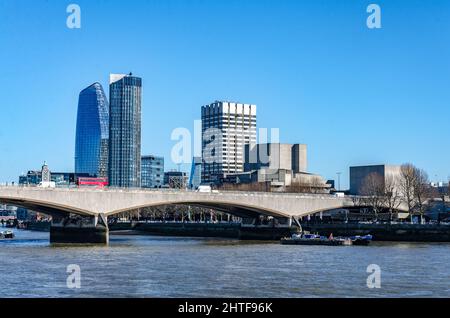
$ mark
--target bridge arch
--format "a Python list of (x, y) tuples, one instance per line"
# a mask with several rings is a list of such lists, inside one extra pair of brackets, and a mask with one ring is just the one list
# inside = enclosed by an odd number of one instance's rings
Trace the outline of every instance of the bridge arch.
[(173, 205), (192, 206), (210, 209), (240, 217), (256, 217), (260, 215), (270, 216), (278, 218), (289, 218), (290, 215), (276, 210), (254, 205), (242, 203), (238, 203), (229, 201), (213, 201), (215, 202), (198, 200), (193, 201), (175, 200), (176, 201), (153, 202), (146, 203), (133, 206), (112, 211), (106, 213), (107, 216), (112, 216), (129, 211), (138, 209), (162, 206)]
[(57, 203), (50, 201), (39, 200), (26, 198), (14, 197), (0, 197), (0, 203), (14, 206), (23, 208), (52, 216), (58, 216), (60, 217), (71, 214), (75, 214), (83, 216), (94, 216), (97, 214), (90, 211), (78, 208), (73, 206), (62, 204)]
[[(311, 211), (306, 214), (300, 216), (305, 216), (317, 214), (323, 212), (327, 212), (335, 210), (355, 209), (372, 208), (371, 206), (363, 205), (353, 205), (350, 204), (346, 205), (342, 205), (340, 206), (323, 208)], [(395, 209), (394, 208), (394, 213), (398, 212), (402, 212), (407, 213), (407, 209), (401, 206)], [(388, 210), (388, 207), (384, 209)]]

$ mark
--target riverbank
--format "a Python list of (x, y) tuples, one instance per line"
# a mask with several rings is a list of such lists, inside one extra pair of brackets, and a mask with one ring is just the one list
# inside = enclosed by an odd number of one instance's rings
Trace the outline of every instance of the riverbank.
[(387, 241), (410, 242), (450, 242), (450, 225), (424, 224), (359, 224), (320, 224), (304, 225), (302, 229), (315, 233), (327, 236), (332, 233), (335, 236), (351, 236), (372, 234), (374, 241)]
[(249, 226), (244, 226), (239, 223), (205, 223), (201, 222), (197, 223), (153, 222), (135, 222), (131, 223), (118, 223), (109, 225), (111, 233), (121, 232), (131, 230), (135, 233), (138, 233), (146, 235), (167, 236), (196, 237), (207, 237), (230, 238), (244, 240), (279, 240), (283, 237), (289, 236), (297, 231), (297, 227), (283, 227), (277, 228), (261, 226), (257, 227)]
[[(110, 233), (118, 235), (122, 232), (127, 234), (146, 235), (192, 237), (208, 237), (229, 238), (245, 240), (279, 240), (296, 232), (296, 228), (249, 227), (243, 226), (238, 223), (191, 223), (159, 222), (131, 222), (127, 223), (117, 223), (109, 225)], [(450, 225), (424, 224), (350, 224), (339, 223), (341, 224), (307, 224), (302, 226), (304, 230), (326, 236), (328, 236), (332, 233), (336, 236), (350, 236), (370, 234), (374, 236), (374, 241), (420, 242), (450, 242)], [(50, 222), (28, 222), (26, 230), (45, 232), (50, 232)]]

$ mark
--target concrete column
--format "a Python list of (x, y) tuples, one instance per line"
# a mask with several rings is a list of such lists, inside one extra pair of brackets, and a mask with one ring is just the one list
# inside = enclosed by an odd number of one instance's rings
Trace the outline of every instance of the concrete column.
[(52, 222), (50, 230), (50, 243), (73, 244), (109, 244), (109, 230), (105, 216), (101, 215), (96, 216), (77, 218), (67, 218), (60, 222)]

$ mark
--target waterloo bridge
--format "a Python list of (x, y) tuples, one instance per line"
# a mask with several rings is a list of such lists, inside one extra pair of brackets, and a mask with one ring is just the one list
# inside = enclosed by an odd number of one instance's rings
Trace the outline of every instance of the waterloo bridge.
[[(111, 188), (100, 189), (82, 188), (50, 188), (28, 187), (0, 187), (0, 203), (21, 207), (47, 214), (53, 217), (50, 235), (50, 242), (108, 243), (109, 232), (107, 218), (125, 212), (142, 208), (167, 205), (187, 205), (208, 208), (244, 218), (256, 218), (262, 215), (274, 217), (289, 225), (294, 224), (299, 225), (299, 218), (323, 211), (355, 207), (354, 200), (349, 196), (339, 197), (327, 194), (298, 194), (263, 192), (250, 192), (226, 191), (205, 193), (192, 191), (174, 190), (117, 189)], [(72, 225), (68, 220), (73, 215), (82, 216), (85, 221), (82, 225)]]

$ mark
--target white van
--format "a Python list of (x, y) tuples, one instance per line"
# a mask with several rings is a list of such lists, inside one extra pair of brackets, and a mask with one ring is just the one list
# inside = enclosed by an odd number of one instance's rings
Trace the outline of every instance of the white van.
[(212, 190), (211, 186), (207, 185), (201, 185), (197, 188), (196, 192), (207, 193), (211, 193), (212, 191)]
[(40, 182), (38, 185), (38, 187), (43, 188), (56, 188), (56, 183), (51, 181), (49, 182)]

